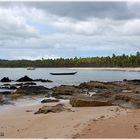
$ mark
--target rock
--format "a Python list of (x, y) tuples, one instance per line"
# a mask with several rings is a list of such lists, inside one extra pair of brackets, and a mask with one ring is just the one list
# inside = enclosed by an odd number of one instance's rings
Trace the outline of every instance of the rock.
[(106, 101), (103, 97), (103, 99), (99, 98), (98, 99), (93, 97), (85, 96), (75, 96), (70, 99), (70, 103), (72, 106), (73, 107), (82, 107), (97, 106), (111, 106), (112, 104), (110, 100), (106, 99)]
[(4, 136), (4, 132), (0, 132), (0, 136)]
[(17, 89), (17, 87), (12, 85), (8, 88), (12, 90), (13, 90)]
[(1, 82), (11, 82), (13, 80), (11, 80), (7, 77), (5, 77), (1, 79)]
[(12, 93), (14, 94), (11, 94), (9, 98), (12, 100), (15, 100), (22, 97), (22, 94)]
[(54, 97), (58, 99), (68, 100), (73, 96), (71, 95), (58, 95)]
[(127, 108), (138, 109), (140, 108), (140, 94), (132, 93), (119, 93), (121, 94), (114, 95), (114, 99), (112, 103), (115, 105), (116, 105)]
[(0, 105), (9, 104), (14, 104), (8, 101), (10, 100), (4, 98), (4, 96), (0, 96)]
[(50, 91), (51, 90), (43, 86), (22, 86), (20, 87), (19, 87), (15, 93), (18, 94), (28, 95), (32, 95), (45, 94), (49, 94)]
[(23, 77), (21, 77), (21, 78), (16, 81), (18, 82), (24, 82), (33, 81), (33, 79), (32, 79), (26, 75)]
[(72, 95), (82, 93), (82, 90), (81, 90), (75, 86), (65, 85), (60, 85), (62, 86), (54, 87), (53, 89), (52, 96), (55, 96), (53, 97), (60, 95)]
[(18, 88), (17, 87), (13, 85), (6, 85), (8, 86), (2, 85), (4, 86), (0, 86), (1, 90), (2, 89), (14, 90)]
[(59, 100), (57, 99), (45, 99), (40, 102), (42, 103), (48, 103), (55, 102), (59, 102)]
[(4, 100), (2, 99), (5, 97), (1, 96), (0, 97), (0, 102)]
[(22, 85), (36, 85), (36, 83), (32, 82), (27, 82)]
[(91, 81), (89, 82), (85, 82), (80, 84), (79, 87), (85, 89), (89, 89), (89, 90), (97, 88), (102, 89), (107, 89), (107, 86), (103, 83), (95, 81)]
[(26, 110), (26, 112), (32, 112), (32, 110)]
[(12, 94), (12, 92), (8, 91), (3, 91), (1, 92), (0, 93), (0, 94), (7, 95)]
[(66, 108), (65, 108), (64, 104), (58, 104), (54, 106), (44, 106), (40, 108), (39, 109), (38, 111), (33, 114), (45, 113), (43, 114), (51, 113), (49, 112), (55, 113), (63, 111), (72, 111), (70, 109)]
[(35, 79), (34, 81), (47, 82), (54, 82), (48, 79), (47, 80), (43, 79)]
[(100, 92), (104, 93), (113, 92), (114, 93), (122, 91), (121, 90), (120, 86), (119, 86), (116, 84), (112, 82), (101, 82), (95, 81), (91, 81), (89, 82), (85, 82), (80, 84), (79, 87), (81, 89), (85, 89), (83, 90), (88, 89), (90, 91), (95, 91), (95, 89), (98, 93), (102, 93)]

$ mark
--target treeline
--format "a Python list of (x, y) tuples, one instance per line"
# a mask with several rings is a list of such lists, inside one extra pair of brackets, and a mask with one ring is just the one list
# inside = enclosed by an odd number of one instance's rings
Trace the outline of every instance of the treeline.
[(124, 55), (126, 54), (116, 56), (114, 53), (112, 56), (102, 57), (94, 57), (80, 58), (74, 57), (76, 58), (69, 58), (47, 59), (35, 60), (0, 60), (0, 67), (140, 67), (140, 52), (138, 52), (134, 55)]

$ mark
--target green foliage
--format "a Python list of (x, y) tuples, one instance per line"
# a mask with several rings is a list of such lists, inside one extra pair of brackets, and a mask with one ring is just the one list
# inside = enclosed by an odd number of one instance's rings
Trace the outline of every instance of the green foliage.
[(78, 57), (72, 58), (66, 58), (50, 59), (46, 59), (42, 58), (41, 60), (6, 60), (0, 60), (0, 67), (140, 67), (140, 52), (137, 52), (136, 55), (131, 55), (129, 56), (124, 54), (122, 55), (116, 56), (114, 53), (111, 58), (110, 56), (104, 57), (97, 57), (77, 58)]

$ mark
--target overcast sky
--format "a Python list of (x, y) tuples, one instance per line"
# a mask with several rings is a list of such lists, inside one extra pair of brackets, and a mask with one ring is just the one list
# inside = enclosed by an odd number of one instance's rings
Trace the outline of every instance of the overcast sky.
[(128, 54), (135, 54), (135, 52), (140, 51), (140, 2), (0, 2), (0, 59), (38, 59), (42, 58), (75, 57), (75, 56), (80, 57), (105, 56), (110, 55), (114, 53), (118, 55), (123, 53)]

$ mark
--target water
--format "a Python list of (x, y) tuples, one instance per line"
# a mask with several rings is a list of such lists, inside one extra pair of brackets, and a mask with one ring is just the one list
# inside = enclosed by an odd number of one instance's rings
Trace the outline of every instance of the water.
[[(0, 79), (2, 79), (4, 77), (8, 77), (13, 80), (16, 80), (26, 75), (27, 75), (33, 79), (40, 79), (40, 78), (44, 79), (48, 79), (54, 81), (51, 83), (45, 83), (37, 82), (38, 85), (43, 85), (50, 88), (50, 87), (57, 86), (63, 84), (78, 84), (92, 80), (97, 81), (119, 81), (125, 79), (140, 79), (140, 72), (124, 71), (112, 71), (108, 70), (92, 69), (82, 69), (70, 68), (72, 69), (64, 68), (38, 68), (35, 70), (28, 70), (25, 68), (0, 68)], [(44, 99), (44, 96), (42, 97), (38, 97), (37, 100), (31, 99), (33, 98), (19, 99), (13, 102), (16, 105), (6, 105), (0, 106), (0, 112), (11, 109), (17, 106), (20, 107), (24, 106), (22, 105), (30, 106), (34, 105), (41, 104), (41, 100)], [(53, 72), (74, 72), (72, 71), (77, 71), (77, 74), (73, 75), (56, 75), (58, 76), (51, 75), (48, 73)], [(1, 89), (0, 90), (1, 91), (7, 91), (9, 90)], [(5, 84), (0, 82), (0, 85)], [(89, 93), (92, 94), (96, 94), (94, 93)], [(13, 84), (16, 82), (12, 82)], [(60, 102), (64, 102), (63, 100)]]
[[(42, 78), (43, 79), (49, 79), (53, 81), (53, 83), (42, 83), (38, 82), (39, 85), (43, 84), (48, 87), (50, 87), (63, 84), (78, 84), (82, 82), (91, 81), (89, 80), (100, 81), (117, 81), (125, 79), (140, 79), (140, 72), (124, 71), (116, 71), (91, 69), (79, 69), (73, 68), (75, 69), (63, 68), (36, 68), (36, 70), (28, 70), (25, 68), (0, 68), (0, 79), (2, 79), (4, 77), (8, 77), (13, 80), (16, 80), (24, 76), (24, 75), (28, 75), (30, 77), (34, 79)], [(73, 75), (56, 75), (58, 76), (51, 75), (48, 73), (53, 72), (74, 72), (72, 71), (77, 71), (77, 74)], [(2, 84), (1, 82), (0, 84)]]

